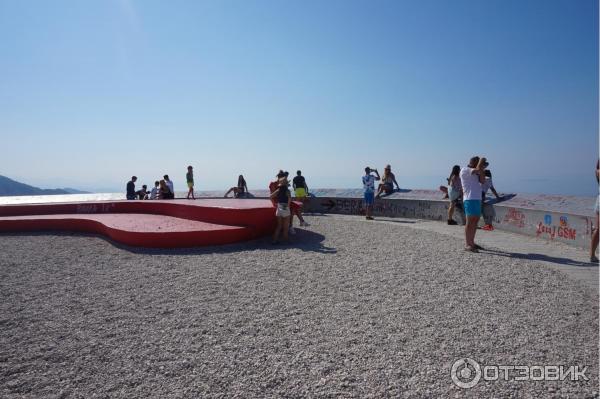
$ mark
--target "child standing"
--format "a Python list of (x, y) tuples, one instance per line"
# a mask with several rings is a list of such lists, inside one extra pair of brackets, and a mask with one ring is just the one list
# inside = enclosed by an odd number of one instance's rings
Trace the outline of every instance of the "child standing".
[(186, 178), (188, 189), (187, 199), (190, 199), (190, 195), (193, 200), (195, 200), (194, 193), (194, 183), (193, 172), (193, 168), (192, 166), (188, 166), (186, 176)]

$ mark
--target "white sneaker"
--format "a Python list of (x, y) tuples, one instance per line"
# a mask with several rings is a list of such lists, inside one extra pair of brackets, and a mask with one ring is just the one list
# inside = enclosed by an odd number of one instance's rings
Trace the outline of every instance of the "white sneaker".
[(300, 226), (307, 227), (311, 225), (306, 222), (304, 221), (300, 223)]
[(296, 229), (295, 231), (294, 227), (290, 227), (289, 230), (289, 234), (295, 235), (296, 233)]

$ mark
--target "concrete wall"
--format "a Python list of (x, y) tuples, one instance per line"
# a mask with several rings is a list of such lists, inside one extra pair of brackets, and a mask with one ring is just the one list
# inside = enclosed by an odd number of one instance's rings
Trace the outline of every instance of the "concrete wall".
[[(591, 216), (516, 207), (508, 205), (495, 204), (491, 206), (495, 212), (493, 219), (495, 228), (497, 229), (540, 238), (551, 242), (561, 242), (583, 248), (589, 248), (590, 239), (595, 218)], [(448, 201), (425, 199), (427, 200), (387, 198), (376, 200), (374, 211), (374, 216), (413, 218), (431, 220), (436, 220), (446, 223), (447, 217)], [(306, 206), (306, 212), (364, 215), (364, 207), (362, 198), (312, 197)], [(458, 211), (454, 218), (460, 223), (464, 221), (464, 215)]]
[[(583, 248), (589, 248), (592, 227), (595, 222), (594, 205), (595, 197), (582, 197), (538, 194), (506, 194), (502, 201), (490, 200), (492, 208), (495, 212), (494, 225), (497, 229), (540, 238), (552, 243), (561, 242)], [(403, 189), (376, 201), (374, 211), (374, 216), (413, 218), (446, 222), (449, 202), (441, 199), (441, 192), (434, 190), (417, 190)], [(315, 189), (310, 191), (313, 195), (305, 208), (306, 212), (364, 215), (362, 189)], [(252, 190), (252, 194), (258, 198), (268, 197), (268, 190)], [(221, 192), (200, 192), (200, 196), (222, 196)], [(455, 220), (460, 223), (464, 223), (464, 215), (456, 211)]]

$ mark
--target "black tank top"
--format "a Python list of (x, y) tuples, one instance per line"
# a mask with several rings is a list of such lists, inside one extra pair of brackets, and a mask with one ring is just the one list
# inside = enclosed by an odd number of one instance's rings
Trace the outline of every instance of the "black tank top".
[(278, 203), (283, 203), (287, 204), (288, 202), (288, 196), (289, 190), (287, 186), (280, 186), (279, 189), (277, 197)]

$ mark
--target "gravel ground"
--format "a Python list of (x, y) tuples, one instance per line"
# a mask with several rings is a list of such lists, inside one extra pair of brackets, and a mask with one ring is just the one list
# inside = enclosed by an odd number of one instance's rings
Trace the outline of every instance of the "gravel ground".
[[(0, 243), (0, 397), (158, 397), (566, 397), (595, 397), (598, 390), (598, 298), (591, 290), (555, 271), (528, 260), (462, 252), (460, 239), (410, 228), (410, 223), (369, 223), (359, 218), (353, 219), (322, 216), (307, 218), (313, 226), (299, 232), (292, 245), (271, 247), (268, 239), (216, 248), (181, 250), (145, 250), (118, 246), (99, 237), (65, 234), (1, 235)], [(483, 381), (467, 391), (454, 385), (449, 374), (454, 360), (467, 356), (485, 365), (588, 365), (588, 382)]]

